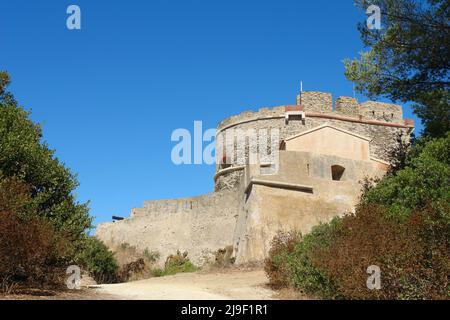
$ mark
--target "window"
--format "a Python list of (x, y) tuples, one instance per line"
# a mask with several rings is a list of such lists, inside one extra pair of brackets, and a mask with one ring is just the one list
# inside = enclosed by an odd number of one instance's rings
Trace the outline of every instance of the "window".
[(232, 166), (231, 163), (230, 159), (226, 156), (225, 155), (222, 159), (222, 162), (220, 164), (220, 170), (223, 170), (231, 167)]
[(331, 167), (332, 175), (332, 179), (335, 181), (341, 181), (343, 180), (343, 176), (345, 171), (345, 168), (339, 165), (334, 165)]

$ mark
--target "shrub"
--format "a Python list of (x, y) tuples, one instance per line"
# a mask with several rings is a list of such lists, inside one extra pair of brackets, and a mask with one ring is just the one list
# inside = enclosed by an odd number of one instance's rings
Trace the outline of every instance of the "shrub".
[(265, 261), (265, 271), (269, 279), (269, 283), (273, 288), (278, 289), (284, 288), (290, 286), (292, 276), (290, 270), (289, 260), (294, 251), (295, 246), (302, 236), (295, 232), (284, 232), (280, 231), (271, 242), (271, 248), (269, 252), (269, 256)]
[(293, 252), (287, 259), (291, 275), (291, 280), (294, 287), (304, 293), (308, 295), (318, 296), (325, 299), (334, 299), (339, 297), (335, 284), (325, 272), (316, 266), (314, 259), (314, 255), (315, 251), (329, 246), (332, 238), (333, 234), (339, 232), (340, 226), (340, 220), (336, 218), (329, 223), (315, 226), (311, 232), (303, 237), (295, 244)]
[(118, 281), (123, 282), (144, 279), (151, 277), (153, 265), (157, 262), (160, 256), (158, 252), (145, 249), (143, 253), (134, 246), (127, 243), (123, 243), (114, 250), (114, 256), (119, 267), (118, 276)]
[(228, 246), (224, 248), (217, 250), (215, 254), (215, 258), (214, 265), (217, 267), (221, 268), (225, 268), (229, 267), (235, 263), (235, 259), (236, 258), (232, 257), (233, 251), (233, 246)]
[(151, 251), (147, 249), (145, 249), (143, 254), (144, 258), (147, 262), (152, 264), (157, 262), (158, 261), (160, 257), (160, 253), (156, 251)]
[[(413, 213), (406, 223), (399, 224), (396, 220), (386, 218), (386, 211), (381, 207), (372, 205), (360, 208), (354, 215), (349, 215), (343, 218), (340, 232), (333, 235), (332, 240), (328, 246), (317, 249), (313, 254), (314, 264), (335, 283), (340, 295), (348, 299), (441, 299), (448, 298), (448, 284), (450, 272), (450, 248), (446, 242), (444, 233), (434, 233), (433, 239), (425, 239), (429, 234), (426, 221), (433, 218), (435, 212), (431, 209)], [(367, 268), (373, 264), (381, 268), (382, 290), (368, 290), (366, 283), (368, 277)]]
[(331, 279), (320, 269), (314, 264), (314, 254), (316, 250), (328, 246), (334, 233), (339, 231), (340, 226), (340, 222), (337, 218), (327, 224), (322, 224), (313, 228), (312, 232), (305, 236), (292, 232), (287, 233), (281, 232), (274, 238), (268, 258), (265, 263), (265, 271), (269, 278), (271, 284), (276, 288), (281, 288), (291, 286), (304, 293), (304, 294), (318, 296), (327, 299), (336, 298), (339, 296), (335, 285)]
[(0, 178), (0, 280), (4, 294), (9, 288), (14, 287), (20, 288), (24, 286), (57, 286), (63, 283), (64, 267), (71, 253), (71, 246), (69, 241), (61, 232), (57, 232), (49, 222), (44, 219), (29, 214), (33, 208), (30, 204), (30, 188), (19, 180), (12, 178)]
[(118, 266), (115, 258), (112, 252), (99, 240), (93, 237), (87, 237), (83, 243), (83, 246), (76, 258), (77, 263), (88, 271), (98, 283), (110, 283), (118, 281)]
[(405, 160), (405, 168), (396, 172), (395, 174), (384, 178), (375, 186), (366, 190), (362, 197), (361, 205), (372, 204), (381, 205), (387, 208), (387, 214), (397, 219), (406, 219), (416, 208), (423, 208), (430, 203), (444, 219), (440, 222), (450, 224), (450, 212), (445, 210), (445, 206), (448, 202), (450, 198), (450, 132), (445, 138), (430, 140), (424, 139), (417, 142), (411, 150)]
[(140, 258), (136, 260), (121, 266), (120, 267), (118, 273), (117, 280), (120, 282), (126, 282), (132, 280), (136, 280), (140, 279), (140, 275), (146, 271), (147, 265), (144, 259)]
[(152, 276), (158, 277), (177, 274), (178, 273), (186, 273), (195, 272), (200, 269), (192, 263), (187, 256), (189, 256), (187, 252), (182, 253), (179, 251), (177, 251), (176, 255), (170, 255), (166, 260), (165, 264), (164, 269), (159, 269), (157, 268), (152, 270)]

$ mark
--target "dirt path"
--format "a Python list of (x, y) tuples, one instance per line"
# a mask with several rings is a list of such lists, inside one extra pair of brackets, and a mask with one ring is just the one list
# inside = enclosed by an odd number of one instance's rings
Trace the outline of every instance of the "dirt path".
[(120, 299), (161, 300), (182, 300), (186, 299), (201, 300), (232, 300), (236, 299), (249, 300), (265, 300), (274, 298), (275, 292), (266, 287), (267, 279), (263, 271), (246, 271), (232, 270), (234, 271), (221, 272), (180, 274), (171, 276), (138, 281), (120, 284), (104, 285), (99, 286), (96, 291), (101, 294), (105, 294), (115, 296)]

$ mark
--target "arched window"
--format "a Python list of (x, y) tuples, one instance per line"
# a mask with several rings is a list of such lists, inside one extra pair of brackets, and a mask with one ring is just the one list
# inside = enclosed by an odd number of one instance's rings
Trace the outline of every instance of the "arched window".
[(335, 181), (342, 181), (344, 176), (345, 168), (339, 165), (333, 165), (331, 168), (332, 175), (332, 179)]

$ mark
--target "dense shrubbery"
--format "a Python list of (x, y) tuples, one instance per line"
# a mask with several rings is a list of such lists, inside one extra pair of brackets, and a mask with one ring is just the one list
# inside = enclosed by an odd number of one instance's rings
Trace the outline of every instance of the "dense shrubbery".
[(375, 186), (366, 191), (362, 198), (361, 205), (370, 204), (378, 204), (384, 206), (392, 217), (401, 219), (409, 216), (414, 209), (419, 208), (423, 208), (430, 203), (449, 224), (450, 214), (444, 210), (450, 198), (450, 132), (445, 138), (430, 140), (425, 138), (418, 140), (408, 154), (405, 161), (404, 168), (396, 172), (392, 175), (381, 181)]
[[(409, 151), (403, 168), (382, 179), (378, 184), (366, 190), (354, 214), (350, 214), (314, 228), (311, 233), (303, 237), (293, 234), (287, 238), (284, 234), (274, 240), (270, 256), (266, 263), (266, 270), (272, 283), (277, 286), (292, 286), (305, 293), (327, 299), (450, 299), (450, 290), (448, 285), (450, 274), (450, 187), (450, 134), (446, 138), (420, 141)], [(381, 267), (382, 290), (368, 290), (366, 283), (368, 277), (367, 268), (372, 265)]]
[[(381, 207), (373, 205), (358, 208), (357, 214), (345, 216), (342, 220), (341, 232), (333, 235), (329, 244), (320, 248), (314, 252), (314, 263), (317, 268), (323, 271), (332, 282), (336, 284), (336, 295), (350, 299), (443, 299), (448, 297), (448, 277), (450, 273), (450, 248), (444, 232), (438, 228), (430, 230), (428, 226), (429, 221), (435, 220), (437, 213), (431, 208), (423, 209), (410, 215), (404, 222), (400, 223), (387, 217), (387, 212)], [(367, 268), (374, 264), (382, 269), (382, 290), (368, 290), (366, 283), (368, 277)]]
[(317, 267), (314, 262), (314, 255), (316, 250), (329, 245), (332, 235), (338, 228), (338, 219), (334, 219), (330, 224), (322, 224), (313, 228), (312, 232), (304, 236), (294, 232), (287, 233), (282, 232), (277, 235), (272, 242), (272, 247), (269, 254), (270, 258), (265, 261), (265, 270), (269, 278), (271, 284), (276, 288), (293, 287), (308, 295), (315, 296), (319, 296), (327, 299), (338, 298), (335, 287), (330, 278), (326, 276), (325, 272)]
[(90, 273), (98, 283), (110, 283), (118, 281), (117, 276), (118, 266), (115, 258), (112, 252), (98, 239), (91, 237), (87, 237), (79, 253), (76, 257), (76, 262)]
[(22, 182), (13, 178), (0, 178), (0, 276), (1, 292), (7, 293), (26, 285), (35, 285), (42, 287), (49, 285), (57, 286), (63, 283), (62, 279), (68, 259), (72, 253), (72, 247), (66, 236), (61, 232), (55, 230), (51, 223), (30, 213), (34, 210), (30, 193), (30, 188)]

